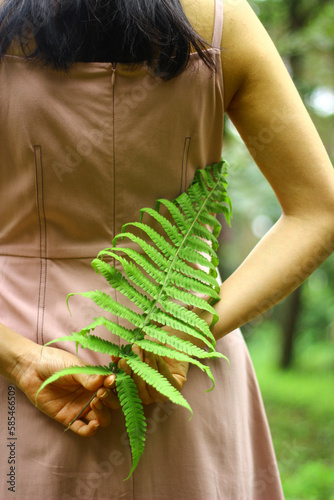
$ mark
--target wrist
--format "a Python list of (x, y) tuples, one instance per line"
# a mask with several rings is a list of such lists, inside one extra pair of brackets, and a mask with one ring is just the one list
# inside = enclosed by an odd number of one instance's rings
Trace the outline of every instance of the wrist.
[(20, 387), (20, 380), (22, 375), (31, 364), (36, 356), (40, 354), (42, 347), (30, 340), (20, 335), (4, 325), (0, 324), (0, 374), (19, 387)]

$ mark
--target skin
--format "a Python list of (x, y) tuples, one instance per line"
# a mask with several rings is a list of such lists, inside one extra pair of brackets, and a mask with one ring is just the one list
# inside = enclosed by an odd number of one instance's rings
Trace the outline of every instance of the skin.
[[(271, 185), (282, 208), (282, 216), (241, 265), (222, 285), (220, 293), (222, 300), (215, 306), (221, 319), (211, 330), (217, 340), (274, 305), (294, 290), (331, 254), (334, 248), (334, 177), (332, 165), (308, 114), (271, 40), (247, 2), (243, 0), (225, 0), (222, 60), (224, 81), (225, 110), (244, 140), (261, 171)], [(66, 426), (100, 386), (98, 393), (86, 415), (72, 426), (72, 430), (83, 437), (93, 435), (99, 427), (107, 426), (111, 421), (111, 412), (119, 407), (117, 398), (112, 390), (114, 383), (113, 377), (90, 377), (80, 375), (62, 379), (44, 389), (38, 404), (41, 411)], [(0, 324), (0, 373), (16, 384), (33, 403), (40, 384), (52, 373), (63, 367), (78, 363), (78, 358), (60, 349), (43, 348)], [(214, 0), (183, 0), (182, 4), (195, 29), (208, 41), (212, 38), (214, 11)], [(165, 374), (174, 386), (181, 390), (187, 378), (188, 364), (138, 351), (139, 355), (149, 364)], [(144, 403), (149, 404), (159, 399), (160, 395), (132, 373)], [(211, 324), (210, 314), (197, 312)], [(131, 373), (125, 362), (121, 361), (120, 366)], [(179, 332), (178, 336), (187, 337)]]

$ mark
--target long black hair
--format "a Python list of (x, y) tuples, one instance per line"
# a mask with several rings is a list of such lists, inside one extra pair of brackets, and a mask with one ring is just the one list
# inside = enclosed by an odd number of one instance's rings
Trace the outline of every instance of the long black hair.
[(188, 64), (190, 51), (195, 50), (210, 69), (214, 70), (214, 59), (206, 50), (209, 45), (193, 29), (184, 12), (179, 0), (4, 0), (4, 4), (0, 7), (0, 58), (4, 55), (13, 41), (18, 42), (24, 54), (58, 70), (68, 71), (73, 63), (78, 61), (87, 62), (96, 61), (105, 62), (142, 63), (146, 61), (156, 74), (167, 80), (181, 73)]

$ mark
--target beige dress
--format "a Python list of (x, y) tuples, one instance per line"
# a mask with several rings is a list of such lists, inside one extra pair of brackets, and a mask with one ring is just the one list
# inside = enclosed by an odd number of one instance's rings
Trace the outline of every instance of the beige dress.
[[(73, 297), (70, 316), (65, 303), (67, 293), (107, 288), (102, 277), (96, 276), (90, 262), (100, 250), (111, 245), (113, 236), (125, 222), (138, 220), (140, 207), (152, 206), (158, 197), (173, 199), (190, 184), (196, 169), (220, 160), (223, 135), (223, 83), (219, 48), (211, 48), (217, 64), (217, 73), (213, 76), (196, 54), (191, 54), (191, 64), (183, 74), (167, 83), (153, 77), (144, 65), (136, 70), (108, 63), (77, 63), (69, 74), (29, 65), (24, 58), (6, 55), (0, 67), (0, 321), (25, 336), (41, 344), (89, 324), (100, 312), (87, 298)], [(216, 347), (230, 359), (230, 369), (222, 359), (211, 363), (216, 381), (216, 390), (206, 393), (211, 383), (199, 369), (191, 368), (183, 393), (195, 412), (191, 422), (187, 411), (170, 403), (147, 406), (148, 427), (146, 449), (138, 467), (129, 481), (123, 481), (130, 471), (131, 458), (121, 411), (114, 412), (112, 426), (99, 431), (95, 437), (84, 439), (70, 432), (64, 433), (62, 426), (38, 411), (21, 392), (1, 377), (0, 486), (1, 500), (254, 500), (279, 500), (283, 498), (277, 466), (261, 398), (249, 355), (240, 331), (234, 331), (218, 342)], [(213, 47), (219, 47), (223, 19), (222, 2), (217, 0)], [(107, 358), (82, 351), (82, 357), (93, 363), (109, 362)], [(15, 414), (8, 415), (7, 398), (15, 393)], [(65, 343), (61, 348), (74, 349), (73, 344)]]

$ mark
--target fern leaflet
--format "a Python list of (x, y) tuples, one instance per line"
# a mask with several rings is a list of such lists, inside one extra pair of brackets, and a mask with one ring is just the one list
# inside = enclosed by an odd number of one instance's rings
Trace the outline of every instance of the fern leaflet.
[(131, 377), (125, 374), (123, 370), (117, 369), (116, 372), (116, 384), (117, 392), (125, 418), (127, 430), (132, 451), (132, 467), (127, 479), (131, 476), (139, 461), (144, 450), (145, 442), (146, 421), (141, 401), (138, 396), (136, 384)]

